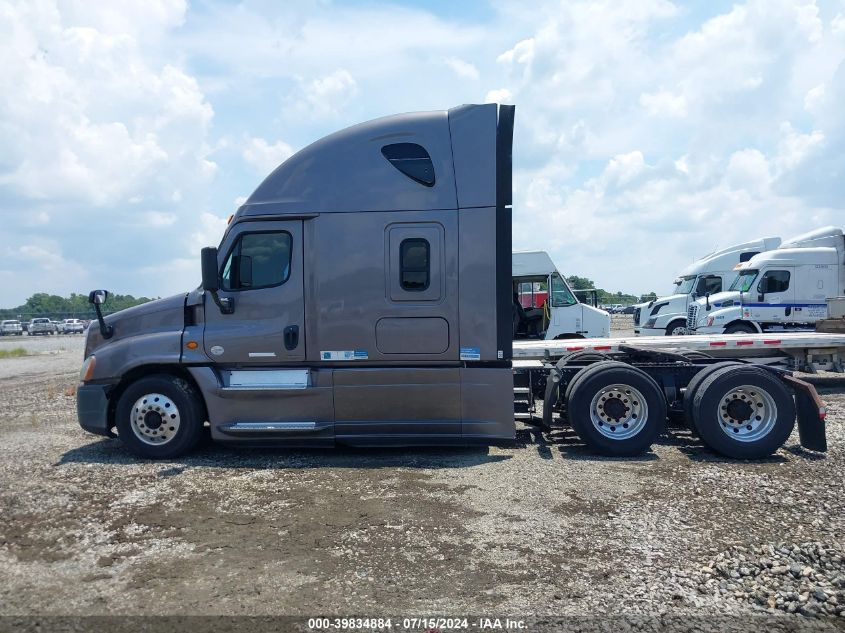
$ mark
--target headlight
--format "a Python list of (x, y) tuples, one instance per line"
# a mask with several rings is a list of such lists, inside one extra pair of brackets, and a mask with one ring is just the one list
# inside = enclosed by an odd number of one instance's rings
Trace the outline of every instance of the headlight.
[(644, 327), (647, 328), (652, 328), (654, 327), (656, 322), (656, 318), (650, 318), (646, 323)]
[(91, 379), (93, 375), (96, 363), (96, 359), (94, 355), (91, 355), (84, 361), (80, 371), (80, 381), (85, 382)]

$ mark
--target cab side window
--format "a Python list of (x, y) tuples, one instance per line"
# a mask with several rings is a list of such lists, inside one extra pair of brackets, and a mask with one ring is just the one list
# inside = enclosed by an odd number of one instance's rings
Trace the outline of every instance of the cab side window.
[(715, 276), (709, 276), (707, 277), (703, 277), (698, 281), (697, 295), (704, 296), (707, 294), (715, 294), (722, 291), (722, 278)]
[[(775, 293), (787, 291), (789, 287), (790, 271), (769, 271), (764, 274), (763, 279), (760, 284), (759, 292), (764, 286), (767, 293)], [(763, 280), (766, 280), (764, 285)]]
[(277, 232), (267, 232), (245, 233), (239, 236), (228, 256), (223, 268), (221, 287), (226, 290), (241, 290), (265, 288), (281, 285), (287, 281), (290, 276), (292, 249), (292, 235), (284, 230)]

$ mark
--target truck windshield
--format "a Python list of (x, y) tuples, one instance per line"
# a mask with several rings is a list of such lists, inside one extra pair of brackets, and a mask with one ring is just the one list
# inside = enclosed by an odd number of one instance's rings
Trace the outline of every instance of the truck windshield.
[(743, 292), (747, 292), (751, 287), (758, 273), (758, 270), (745, 270), (740, 272), (729, 288), (729, 290)]
[(564, 280), (556, 273), (551, 276), (551, 296), (550, 303), (551, 307), (564, 307), (576, 304), (577, 300)]
[(692, 290), (695, 284), (696, 276), (694, 275), (679, 278), (675, 280), (676, 285), (674, 289), (674, 294), (689, 294)]

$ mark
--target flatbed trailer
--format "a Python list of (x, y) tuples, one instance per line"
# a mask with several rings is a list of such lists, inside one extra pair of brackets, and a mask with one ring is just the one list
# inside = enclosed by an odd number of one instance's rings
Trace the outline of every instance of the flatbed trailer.
[(602, 353), (617, 353), (631, 347), (649, 350), (660, 350), (700, 352), (719, 359), (748, 359), (760, 364), (777, 365), (792, 370), (813, 373), (820, 370), (839, 372), (845, 371), (845, 334), (806, 332), (806, 333), (709, 335), (680, 336), (629, 337), (553, 340), (526, 340), (513, 342), (513, 360), (555, 359), (580, 351), (588, 351)]
[[(801, 444), (809, 450), (823, 451), (827, 449), (824, 425), (827, 410), (812, 385), (791, 375), (792, 370), (842, 370), (841, 360), (845, 347), (845, 334), (803, 333), (775, 337), (763, 335), (725, 335), (591, 339), (513, 342), (513, 357), (515, 412), (517, 419), (549, 429), (556, 425), (567, 424), (596, 452), (611, 455), (634, 455), (646, 449), (665, 429), (663, 422), (690, 429), (715, 451), (735, 458), (759, 458), (771, 454), (787, 440), (797, 419)], [(642, 417), (655, 418), (661, 421), (644, 430)]]

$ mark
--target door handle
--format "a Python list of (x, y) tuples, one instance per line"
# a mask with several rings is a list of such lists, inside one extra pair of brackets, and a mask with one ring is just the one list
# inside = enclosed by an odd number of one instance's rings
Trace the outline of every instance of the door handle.
[(288, 351), (295, 349), (298, 345), (299, 328), (298, 325), (292, 325), (286, 327), (283, 332), (283, 335), (285, 347)]

